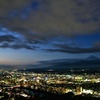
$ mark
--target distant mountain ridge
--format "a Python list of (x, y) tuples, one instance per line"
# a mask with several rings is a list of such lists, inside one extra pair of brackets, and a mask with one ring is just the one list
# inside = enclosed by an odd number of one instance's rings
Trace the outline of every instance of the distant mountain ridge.
[(27, 71), (42, 72), (49, 72), (47, 71), (51, 72), (49, 71), (56, 72), (63, 72), (73, 69), (78, 70), (76, 69), (80, 70), (85, 69), (88, 71), (88, 74), (90, 70), (94, 72), (95, 72), (95, 69), (97, 73), (97, 70), (99, 74), (100, 70), (100, 58), (95, 56), (91, 56), (93, 55), (90, 56), (86, 58), (74, 59), (57, 59), (45, 61), (40, 61), (39, 64), (35, 65), (35, 67), (33, 66), (30, 67), (30, 65), (27, 70), (26, 68)]
[(40, 61), (38, 65), (37, 64), (37, 68), (35, 66), (35, 69), (54, 69), (55, 71), (55, 69), (58, 70), (56, 69), (63, 70), (64, 70), (68, 68), (81, 68), (79, 69), (84, 68), (95, 68), (100, 67), (100, 58), (99, 58), (95, 56), (92, 55), (86, 58), (76, 59), (57, 59), (45, 61)]
[(100, 69), (100, 58), (93, 55), (90, 56), (86, 58), (70, 59), (72, 58), (68, 59), (56, 59), (44, 61), (39, 61), (35, 64), (25, 65), (17, 65), (19, 66), (15, 65), (16, 66), (12, 65), (14, 66), (6, 65), (0, 65), (0, 68), (8, 69), (12, 68), (11, 69), (15, 68), (22, 69), (26, 68), (24, 69), (39, 69), (37, 70), (42, 69), (64, 69), (62, 70), (69, 68), (94, 68), (99, 67)]

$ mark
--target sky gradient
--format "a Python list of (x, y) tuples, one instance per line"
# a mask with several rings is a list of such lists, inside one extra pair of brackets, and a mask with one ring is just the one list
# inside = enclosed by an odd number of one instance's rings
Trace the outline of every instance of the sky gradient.
[(93, 55), (100, 57), (100, 0), (0, 0), (0, 64), (33, 64), (37, 61), (50, 60), (54, 59), (75, 58), (84, 58)]

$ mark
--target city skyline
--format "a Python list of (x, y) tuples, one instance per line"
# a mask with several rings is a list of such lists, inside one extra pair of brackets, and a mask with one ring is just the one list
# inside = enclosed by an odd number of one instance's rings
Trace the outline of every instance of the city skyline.
[(81, 58), (85, 58), (89, 56), (93, 55), (97, 57), (100, 57), (100, 8), (100, 1), (96, 0), (65, 0), (14, 0), (6, 1), (8, 0), (3, 0), (1, 1), (0, 2), (0, 52), (0, 64), (34, 64), (38, 62), (39, 61), (43, 61), (55, 59), (60, 59)]

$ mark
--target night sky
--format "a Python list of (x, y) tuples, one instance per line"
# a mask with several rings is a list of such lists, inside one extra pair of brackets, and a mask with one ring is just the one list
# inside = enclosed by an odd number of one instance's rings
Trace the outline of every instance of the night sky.
[(56, 59), (77, 58), (84, 58), (89, 56), (92, 55), (99, 57), (100, 57), (100, 0), (0, 0), (0, 64), (33, 64), (37, 62), (35, 61), (42, 61)]

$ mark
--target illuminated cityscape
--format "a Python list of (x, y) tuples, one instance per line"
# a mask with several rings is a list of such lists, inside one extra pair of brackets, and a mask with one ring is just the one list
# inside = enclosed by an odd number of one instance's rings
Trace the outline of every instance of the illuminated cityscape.
[[(20, 98), (22, 98), (20, 97), (26, 98), (30, 100), (34, 100), (36, 93), (38, 94), (38, 97), (42, 98), (42, 97), (45, 93), (49, 93), (61, 95), (66, 95), (66, 97), (68, 93), (72, 93), (74, 95), (72, 96), (77, 96), (81, 95), (82, 97), (86, 96), (87, 97), (91, 97), (100, 98), (100, 73), (92, 74), (86, 74), (88, 73), (80, 74), (70, 74), (64, 73), (62, 74), (58, 73), (54, 73), (50, 72), (44, 73), (28, 72), (24, 70), (25, 71), (12, 70), (5, 70), (1, 69), (0, 72), (0, 76), (3, 76), (1, 77), (0, 78), (0, 94), (3, 94), (0, 97), (0, 98), (16, 98), (16, 96)], [(6, 94), (7, 96), (7, 97), (5, 96)], [(15, 100), (17, 99), (13, 99)]]

